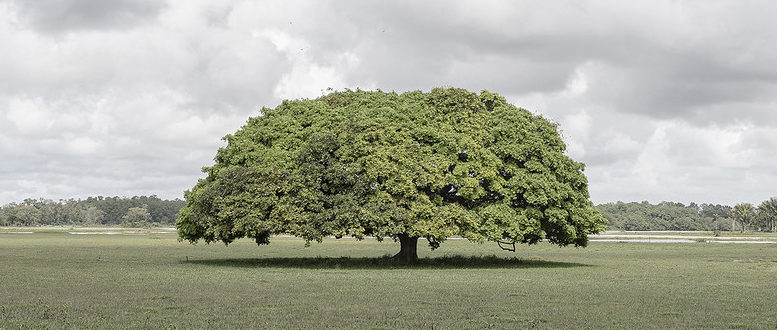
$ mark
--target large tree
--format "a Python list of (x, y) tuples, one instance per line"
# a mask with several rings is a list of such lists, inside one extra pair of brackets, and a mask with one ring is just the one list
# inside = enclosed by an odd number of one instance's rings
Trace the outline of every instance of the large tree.
[(534, 243), (544, 239), (559, 245), (586, 246), (589, 234), (603, 230), (605, 221), (590, 203), (584, 165), (564, 155), (565, 146), (554, 123), (508, 103), (499, 95), (485, 91), (478, 94), (448, 87), (425, 93), (418, 91), (401, 94), (362, 90), (337, 92), (312, 100), (283, 101), (276, 109), (265, 109), (234, 134), (225, 136), (228, 145), (218, 150), (214, 165), (203, 169), (207, 176), (185, 193), (187, 205), (181, 210), (176, 224), (180, 237), (193, 243), (201, 239), (207, 242), (221, 241), (227, 244), (238, 238), (251, 237), (259, 244), (267, 244), (272, 234), (291, 234), (309, 241), (321, 241), (325, 236), (389, 237), (401, 242), (397, 259), (415, 260), (417, 240), (424, 237), (434, 249), (447, 238), (457, 236), (479, 241)]
[(132, 226), (147, 226), (152, 217), (148, 209), (147, 205), (143, 205), (140, 207), (130, 207), (127, 212), (122, 218), (124, 224)]
[(770, 199), (766, 200), (759, 204), (757, 208), (757, 214), (756, 218), (759, 222), (759, 225), (761, 225), (763, 230), (771, 231), (775, 231), (775, 223), (777, 219), (777, 197), (771, 197)]
[(731, 211), (731, 215), (736, 221), (740, 222), (743, 233), (748, 228), (754, 217), (756, 212), (755, 208), (752, 204), (748, 203), (739, 203), (734, 206)]

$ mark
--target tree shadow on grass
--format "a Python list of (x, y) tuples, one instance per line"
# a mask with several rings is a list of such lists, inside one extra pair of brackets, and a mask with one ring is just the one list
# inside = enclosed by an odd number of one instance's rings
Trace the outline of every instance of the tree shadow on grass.
[(432, 258), (420, 258), (417, 262), (409, 263), (399, 261), (387, 256), (383, 257), (362, 257), (358, 258), (346, 257), (311, 257), (289, 258), (253, 258), (231, 259), (211, 259), (182, 261), (188, 263), (211, 266), (252, 268), (296, 268), (319, 269), (466, 269), (489, 268), (559, 268), (588, 267), (592, 265), (578, 263), (536, 260), (531, 259), (525, 260), (517, 258), (503, 258), (495, 256), (448, 256)]

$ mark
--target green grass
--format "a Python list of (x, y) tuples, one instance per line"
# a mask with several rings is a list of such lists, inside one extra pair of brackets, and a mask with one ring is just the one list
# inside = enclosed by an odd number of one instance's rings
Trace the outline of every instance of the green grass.
[(519, 247), (516, 253), (499, 250), (494, 243), (475, 244), (464, 241), (447, 241), (435, 252), (418, 244), (422, 261), (417, 265), (396, 265), (386, 257), (398, 250), (398, 243), (331, 239), (305, 249), (302, 239), (274, 238), (269, 246), (258, 247), (247, 239), (228, 246), (178, 243), (174, 234), (120, 235), (71, 235), (60, 230), (30, 234), (0, 233), (0, 329), (35, 328), (491, 328), (775, 328), (777, 318), (777, 246), (769, 244), (658, 244), (593, 242), (587, 249), (560, 248), (546, 244)]

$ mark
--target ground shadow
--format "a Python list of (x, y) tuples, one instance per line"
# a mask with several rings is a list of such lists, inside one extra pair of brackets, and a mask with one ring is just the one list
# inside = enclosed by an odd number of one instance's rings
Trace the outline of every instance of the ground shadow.
[(586, 264), (576, 263), (513, 258), (503, 258), (495, 256), (448, 256), (432, 258), (421, 258), (415, 263), (404, 263), (387, 256), (385, 257), (364, 257), (360, 258), (342, 257), (312, 257), (290, 258), (252, 258), (230, 259), (206, 259), (202, 260), (192, 259), (181, 262), (203, 265), (229, 267), (258, 268), (298, 268), (321, 269), (404, 269), (408, 268), (431, 269), (509, 268), (557, 268), (590, 267)]

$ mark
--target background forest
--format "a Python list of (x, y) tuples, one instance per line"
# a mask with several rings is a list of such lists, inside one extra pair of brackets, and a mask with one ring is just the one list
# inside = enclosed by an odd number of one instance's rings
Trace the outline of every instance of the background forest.
[(601, 204), (596, 206), (608, 222), (608, 230), (651, 231), (655, 230), (710, 231), (742, 231), (746, 230), (767, 231), (775, 231), (775, 218), (777, 218), (777, 198), (774, 197), (763, 202), (756, 207), (749, 203), (740, 203), (732, 207), (727, 205), (713, 204), (699, 204), (692, 202), (688, 205), (672, 202), (662, 202), (654, 205), (644, 201), (639, 203), (635, 202), (626, 203), (621, 202)]
[[(92, 225), (117, 225), (133, 227), (174, 226), (179, 210), (185, 205), (185, 201), (179, 199), (164, 200), (153, 195), (149, 196), (119, 197), (90, 197), (84, 200), (68, 200), (26, 199), (19, 203), (11, 203), (0, 207), (0, 226), (22, 226), (67, 225), (83, 226)], [(595, 206), (608, 221), (607, 230), (649, 231), (669, 230), (696, 231), (740, 231), (744, 230), (767, 231), (775, 231), (774, 219), (777, 218), (777, 198), (770, 198), (757, 206), (747, 203), (741, 203), (734, 206), (691, 202), (687, 205), (675, 202), (662, 202), (654, 205), (646, 201), (640, 202), (619, 202), (600, 204)]]
[(116, 197), (90, 197), (84, 200), (76, 200), (72, 199), (55, 201), (44, 199), (26, 199), (20, 203), (11, 203), (0, 208), (0, 226), (29, 226), (52, 225), (121, 225), (131, 227), (172, 226), (175, 222), (179, 210), (185, 205), (185, 201), (179, 199), (171, 200), (163, 200), (152, 194), (152, 196)]
[(656, 204), (651, 204), (645, 201), (625, 203), (620, 201), (615, 203), (609, 203), (597, 205), (598, 209), (608, 221), (608, 230), (625, 230), (636, 231), (659, 230), (681, 230), (685, 231), (704, 230), (739, 230), (738, 225), (731, 217), (731, 206), (716, 204), (699, 204), (692, 202), (687, 205), (674, 202), (663, 202)]

